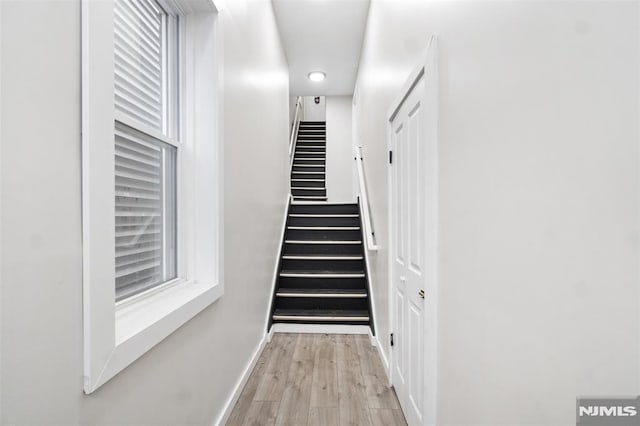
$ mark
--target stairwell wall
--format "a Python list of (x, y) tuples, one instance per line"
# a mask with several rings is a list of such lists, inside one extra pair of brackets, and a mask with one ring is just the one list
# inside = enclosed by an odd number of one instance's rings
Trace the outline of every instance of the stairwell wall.
[(224, 139), (225, 295), (88, 397), (83, 392), (81, 199), (80, 71), (81, 1), (0, 1), (0, 84), (3, 93), (0, 102), (0, 225), (1, 341), (0, 354), (1, 424), (184, 425), (209, 425), (215, 423), (265, 332), (265, 324), (288, 187), (287, 164), (288, 116), (288, 70), (271, 4), (268, 0), (237, 0), (226, 2), (220, 16), (224, 63)]
[(639, 143), (639, 6), (637, 2), (521, 2), (372, 0), (358, 76), (359, 99), (355, 110), (358, 143), (365, 146), (365, 165), (380, 252), (372, 254), (372, 279), (383, 353), (388, 354), (389, 286), (387, 279), (387, 112), (409, 74), (420, 58), (431, 34), (439, 36), (439, 145), (440, 179), (438, 424), (574, 424), (576, 395), (635, 395), (639, 393), (639, 257), (638, 232), (640, 228)]
[(339, 203), (355, 203), (355, 197), (353, 190), (353, 168), (354, 164), (351, 140), (352, 136), (352, 96), (326, 96), (326, 184), (328, 201)]
[(316, 96), (303, 96), (304, 113), (302, 121), (326, 121), (326, 96), (318, 96), (319, 101), (317, 104), (315, 101)]

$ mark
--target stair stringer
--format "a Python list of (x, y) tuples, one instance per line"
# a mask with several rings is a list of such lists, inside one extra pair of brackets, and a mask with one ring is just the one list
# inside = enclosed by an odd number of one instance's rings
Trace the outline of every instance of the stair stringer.
[(366, 235), (364, 235), (364, 229), (362, 221), (363, 215), (363, 210), (362, 199), (358, 195), (357, 199), (357, 203), (359, 207), (360, 214), (359, 215), (362, 246), (362, 250), (364, 257), (364, 265), (365, 279), (367, 292), (370, 317), (369, 325), (371, 330), (371, 334), (375, 337), (376, 330), (375, 323), (376, 316), (374, 306), (373, 294), (371, 280), (369, 252), (366, 246)]

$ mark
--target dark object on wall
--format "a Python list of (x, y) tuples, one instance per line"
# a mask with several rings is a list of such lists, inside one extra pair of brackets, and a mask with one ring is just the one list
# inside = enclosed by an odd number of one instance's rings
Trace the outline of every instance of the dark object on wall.
[(319, 104), (320, 102), (320, 97), (315, 97), (314, 100), (315, 104)]

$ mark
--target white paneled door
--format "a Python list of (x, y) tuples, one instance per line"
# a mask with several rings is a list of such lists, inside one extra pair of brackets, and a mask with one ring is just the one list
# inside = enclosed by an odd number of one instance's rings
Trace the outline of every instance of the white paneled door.
[(437, 78), (435, 58), (436, 39), (432, 38), (424, 61), (414, 70), (389, 115), (389, 148), (391, 152), (389, 175), (389, 228), (390, 232), (389, 247), (391, 322), (394, 343), (391, 354), (391, 379), (409, 425), (432, 425), (436, 423), (437, 359), (437, 185), (438, 150), (437, 145)]
[(424, 91), (424, 79), (421, 78), (403, 103), (392, 122), (392, 199), (392, 258), (395, 326), (394, 331), (393, 377), (394, 385), (409, 425), (422, 424), (424, 392), (424, 354), (424, 242), (425, 238), (424, 219), (425, 202), (424, 191), (424, 156), (423, 137), (424, 133), (423, 106), (421, 96)]

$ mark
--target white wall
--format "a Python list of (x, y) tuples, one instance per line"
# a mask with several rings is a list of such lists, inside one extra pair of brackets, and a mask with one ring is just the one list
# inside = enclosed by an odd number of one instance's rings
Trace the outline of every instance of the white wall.
[(326, 101), (325, 96), (319, 96), (319, 103), (315, 104), (315, 96), (303, 96), (304, 114), (304, 121), (326, 121)]
[(326, 178), (327, 196), (329, 202), (341, 202), (350, 203), (355, 202), (355, 196), (353, 192), (353, 168), (354, 164), (352, 148), (352, 130), (351, 126), (352, 116), (352, 96), (326, 96)]
[[(229, 2), (222, 15), (225, 61), (224, 112), (225, 198), (225, 295), (90, 396), (82, 394), (82, 286), (80, 128), (80, 1), (46, 2), (0, 2), (0, 84), (3, 92), (0, 101), (0, 202), (2, 311), (0, 360), (2, 401), (0, 424), (185, 425), (210, 425), (215, 421), (263, 335), (287, 191), (287, 131), (288, 79), (286, 62), (269, 0), (237, 1)], [(260, 176), (260, 185), (256, 185), (255, 176)]]
[(295, 117), (295, 113), (297, 97), (295, 96), (289, 96), (289, 120), (290, 128), (292, 125)]
[[(1, 141), (3, 140), (2, 113), (2, 103), (0, 100), (0, 422), (2, 422), (3, 414), (3, 395), (2, 376), (3, 356), (2, 352), (3, 340), (3, 310), (2, 306), (3, 294), (3, 273), (2, 275), (3, 265), (2, 252), (1, 250), (3, 238), (2, 215), (3, 208), (2, 193), (2, 148)], [(0, 99), (3, 99), (2, 58), (2, 54), (0, 53)], [(3, 8), (0, 6), (0, 25), (2, 22)], [(0, 52), (2, 51), (2, 37), (0, 40)], [(1, 26), (0, 29), (0, 37), (2, 34)]]
[(358, 79), (359, 96), (356, 114), (359, 143), (366, 145), (365, 163), (377, 236), (382, 249), (372, 263), (379, 330), (384, 351), (388, 354), (386, 163), (386, 113), (432, 32), (439, 35), (440, 89), (440, 197), (439, 204), (440, 226), (439, 383), (438, 418), (441, 425), (500, 424), (574, 424), (576, 395), (635, 395), (639, 393), (639, 300), (638, 283), (639, 177), (638, 144), (639, 15), (638, 2), (469, 2), (376, 0), (372, 1)]

